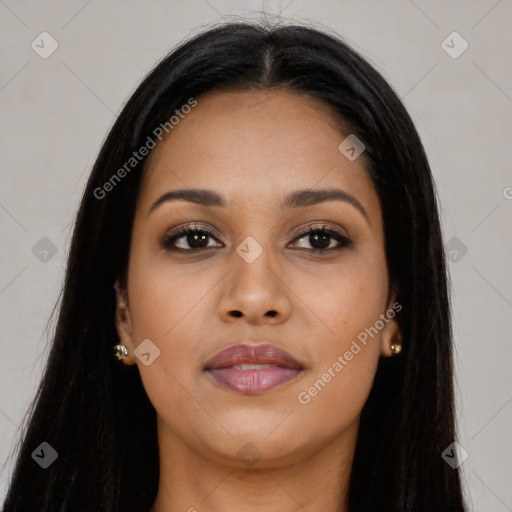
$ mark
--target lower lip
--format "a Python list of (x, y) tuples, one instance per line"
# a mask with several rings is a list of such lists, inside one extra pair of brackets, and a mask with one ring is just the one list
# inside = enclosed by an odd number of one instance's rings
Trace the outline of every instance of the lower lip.
[(214, 369), (206, 370), (216, 381), (227, 388), (240, 393), (249, 395), (254, 394), (259, 394), (270, 390), (286, 382), (293, 380), (303, 371), (301, 370), (281, 367), (276, 367), (261, 369), (243, 370), (230, 368)]

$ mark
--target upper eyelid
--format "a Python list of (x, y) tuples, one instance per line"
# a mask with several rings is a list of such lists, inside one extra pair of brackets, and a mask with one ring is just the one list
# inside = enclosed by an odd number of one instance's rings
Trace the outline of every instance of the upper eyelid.
[(311, 231), (322, 230), (328, 231), (332, 231), (349, 239), (349, 236), (345, 229), (344, 229), (339, 226), (333, 225), (326, 222), (321, 222), (317, 221), (312, 224), (302, 227), (297, 230), (296, 235), (306, 234)]
[(217, 234), (217, 230), (211, 227), (203, 226), (199, 224), (191, 223), (193, 224), (187, 224), (183, 226), (179, 226), (173, 229), (167, 231), (165, 236), (175, 236), (180, 234), (184, 236), (188, 231), (203, 231), (215, 237), (220, 237)]

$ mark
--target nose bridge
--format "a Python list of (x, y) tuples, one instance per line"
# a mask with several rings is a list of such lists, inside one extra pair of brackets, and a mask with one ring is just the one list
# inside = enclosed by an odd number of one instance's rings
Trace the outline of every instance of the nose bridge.
[(261, 234), (259, 238), (262, 243), (258, 242), (254, 236), (247, 236), (243, 241), (239, 243), (235, 250), (233, 266), (234, 275), (231, 277), (236, 285), (247, 289), (248, 292), (261, 296), (270, 295), (276, 292), (279, 286), (275, 281), (277, 280), (276, 258), (272, 255), (272, 248), (270, 243), (266, 243), (262, 240), (263, 236)]
[(268, 318), (277, 318), (282, 319), (288, 316), (290, 311), (290, 305), (286, 287), (283, 283), (279, 273), (277, 258), (272, 252), (271, 244), (263, 241), (263, 235), (258, 235), (262, 244), (253, 236), (247, 236), (237, 245), (231, 256), (233, 260), (229, 277), (229, 286), (227, 286), (220, 304), (220, 313), (229, 317), (244, 317), (248, 320), (255, 322)]

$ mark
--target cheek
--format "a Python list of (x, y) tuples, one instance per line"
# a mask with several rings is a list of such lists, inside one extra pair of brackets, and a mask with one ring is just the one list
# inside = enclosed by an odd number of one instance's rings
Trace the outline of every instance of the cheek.
[(298, 403), (310, 413), (309, 417), (317, 428), (325, 428), (325, 422), (333, 411), (339, 411), (338, 421), (348, 424), (359, 415), (371, 389), (380, 356), (382, 328), (381, 314), (385, 313), (387, 293), (387, 271), (383, 261), (358, 259), (358, 265), (348, 266), (342, 271), (332, 274), (329, 287), (326, 291), (312, 295), (309, 304), (321, 319), (321, 330), (315, 338), (314, 354), (316, 359), (314, 367), (309, 378), (305, 380), (297, 397)]
[(132, 325), (132, 339), (136, 345), (149, 338), (158, 348), (159, 356), (152, 365), (147, 367), (137, 362), (142, 377), (149, 396), (155, 393), (166, 397), (167, 402), (174, 402), (177, 382), (189, 387), (192, 381), (201, 369), (201, 360), (200, 355), (205, 338), (205, 328), (198, 319), (201, 309), (201, 300), (207, 292), (199, 288), (185, 292), (177, 292), (173, 284), (168, 285), (162, 280), (152, 282), (148, 281), (140, 292), (137, 302), (133, 304)]
[[(130, 310), (132, 321), (132, 338), (135, 345), (139, 345), (144, 339), (150, 339), (159, 349), (159, 356), (148, 367), (137, 359), (137, 364), (146, 393), (159, 415), (165, 417), (167, 425), (174, 425), (178, 431), (182, 416), (202, 418), (205, 411), (190, 397), (195, 395), (193, 383), (195, 376), (200, 370), (201, 360), (198, 354), (205, 337), (203, 325), (197, 320), (201, 310), (201, 303), (214, 283), (205, 276), (201, 279), (195, 279), (193, 274), (180, 271), (156, 261), (151, 263), (151, 256), (138, 258), (135, 252), (130, 265), (129, 283), (130, 287)], [(182, 435), (184, 436), (191, 423), (187, 420)], [(186, 411), (188, 415), (178, 414), (174, 411)]]
[(300, 278), (295, 279), (294, 290), (306, 307), (300, 306), (303, 310), (302, 317), (309, 317), (316, 324), (317, 338), (324, 343), (314, 350), (325, 364), (325, 357), (332, 357), (334, 352), (341, 350), (367, 328), (374, 325), (386, 308), (386, 303), (388, 283), (386, 266), (383, 258), (368, 257), (362, 252), (351, 254), (342, 265), (336, 265), (314, 276), (307, 273)]
[[(190, 266), (171, 265), (165, 257), (155, 256), (136, 247), (132, 253), (129, 274), (130, 311), (132, 322), (132, 340), (137, 347), (144, 339), (149, 339), (159, 348), (159, 355), (151, 365), (146, 366), (137, 360), (140, 374), (146, 391), (156, 410), (162, 413), (186, 406), (190, 407), (190, 395), (185, 391), (194, 389), (194, 380), (202, 369), (204, 346), (211, 331), (205, 334), (207, 296), (218, 280), (215, 273), (203, 272), (199, 273)], [(209, 318), (213, 313), (209, 310)]]
[(180, 265), (173, 265), (166, 260), (165, 255), (154, 256), (149, 251), (145, 252), (134, 250), (130, 264), (129, 282), (130, 286), (130, 307), (132, 315), (132, 324), (135, 343), (140, 339), (153, 337), (161, 342), (164, 349), (166, 343), (176, 337), (176, 333), (182, 324), (190, 324), (193, 317), (197, 317), (197, 312), (201, 307), (201, 302), (215, 284), (214, 275), (211, 280), (208, 273), (194, 271), (192, 266)]

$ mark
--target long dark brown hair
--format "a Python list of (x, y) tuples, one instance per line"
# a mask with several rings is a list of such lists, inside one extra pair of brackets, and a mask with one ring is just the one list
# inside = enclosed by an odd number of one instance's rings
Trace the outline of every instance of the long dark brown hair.
[[(227, 89), (254, 90), (277, 88), (305, 93), (324, 102), (366, 146), (367, 170), (378, 192), (384, 220), (387, 262), (391, 279), (400, 283), (401, 324), (403, 335), (403, 351), (393, 358), (381, 358), (371, 392), (362, 413), (348, 496), (349, 511), (464, 511), (459, 471), (446, 463), (440, 455), (455, 439), (451, 324), (446, 265), (435, 190), (429, 165), (420, 138), (403, 104), (383, 77), (362, 57), (338, 37), (316, 29), (301, 26), (231, 23), (211, 28), (179, 45), (150, 72), (127, 102), (106, 139), (90, 175), (76, 219), (54, 335), (44, 374), (29, 415), (3, 511), (148, 511), (154, 500), (158, 489), (159, 457), (156, 434), (156, 413), (145, 392), (136, 366), (126, 367), (113, 358), (112, 348), (118, 341), (114, 323), (115, 298), (113, 284), (118, 276), (125, 277), (136, 201), (146, 157), (100, 200), (97, 192), (172, 114), (189, 100), (210, 91)], [(30, 456), (44, 440), (58, 452), (58, 460), (44, 470)]]

